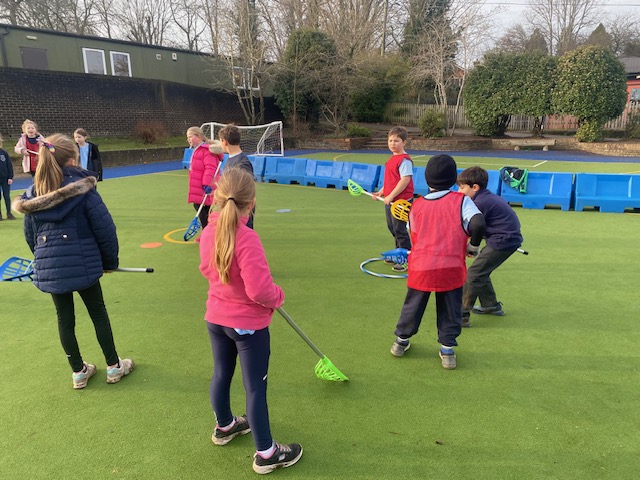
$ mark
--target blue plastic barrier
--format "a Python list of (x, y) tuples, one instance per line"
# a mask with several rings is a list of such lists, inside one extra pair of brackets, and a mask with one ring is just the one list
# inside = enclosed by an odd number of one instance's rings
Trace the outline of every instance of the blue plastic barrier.
[[(501, 182), (500, 178), (499, 171), (495, 170), (487, 170), (488, 174), (488, 178), (487, 189), (496, 195), (500, 195), (500, 186)], [(459, 191), (457, 183), (450, 189), (454, 191)], [(459, 167), (457, 170), (458, 176), (464, 169)]]
[(413, 170), (414, 195), (421, 195), (423, 196), (429, 194), (429, 187), (426, 181), (425, 176), (426, 167), (414, 167)]
[(343, 162), (326, 161), (307, 159), (303, 184), (307, 186), (312, 184), (320, 188), (326, 188), (331, 187), (336, 188), (340, 188), (341, 180), (341, 175), (343, 168)]
[(600, 212), (623, 213), (625, 209), (640, 208), (640, 175), (626, 174), (604, 174), (580, 173), (576, 175), (575, 196), (575, 211), (582, 211), (586, 206), (599, 207)]
[(188, 147), (184, 149), (184, 151), (182, 161), (182, 165), (183, 169), (189, 169), (190, 165), (191, 158), (193, 153), (193, 149), (189, 147)]
[(254, 177), (256, 181), (260, 182), (264, 181), (263, 177), (265, 168), (266, 160), (267, 157), (263, 156), (253, 155), (247, 155), (253, 167), (254, 173)]
[(529, 171), (528, 176), (526, 193), (521, 193), (509, 186), (504, 182), (500, 182), (500, 194), (508, 203), (520, 203), (524, 208), (539, 209), (543, 209), (547, 206), (558, 205), (564, 210), (570, 210), (574, 188), (573, 181), (573, 173), (533, 172)]
[(307, 159), (290, 157), (267, 157), (265, 163), (264, 182), (273, 182), (287, 184), (296, 183), (301, 185), (304, 181), (305, 171)]
[(376, 186), (375, 191), (378, 191), (382, 189), (384, 181), (385, 168), (384, 164), (383, 166), (380, 166), (380, 168), (377, 185)]
[(341, 175), (341, 181), (337, 188), (342, 189), (348, 188), (347, 187), (348, 180), (351, 179), (360, 185), (365, 190), (369, 192), (377, 191), (376, 187), (379, 181), (380, 165), (361, 164), (357, 163), (344, 162)]

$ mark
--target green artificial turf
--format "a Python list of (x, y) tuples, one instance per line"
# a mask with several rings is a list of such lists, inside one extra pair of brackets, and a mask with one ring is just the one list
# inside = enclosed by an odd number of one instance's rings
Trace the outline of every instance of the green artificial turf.
[[(635, 479), (640, 468), (638, 455), (640, 410), (637, 308), (635, 257), (639, 215), (516, 208), (530, 256), (515, 254), (492, 276), (507, 316), (472, 316), (473, 328), (463, 330), (457, 350), (458, 369), (444, 370), (437, 355), (434, 304), (428, 306), (420, 332), (412, 339), (412, 347), (402, 359), (388, 353), (406, 289), (404, 281), (371, 277), (358, 270), (359, 263), (393, 247), (380, 203), (331, 189), (258, 183), (256, 221), (275, 280), (285, 289), (285, 309), (320, 349), (351, 379), (347, 384), (321, 381), (312, 373), (318, 357), (276, 312), (272, 325), (272, 353), (269, 376), (269, 402), (272, 431), (277, 442), (300, 442), (306, 450), (295, 467), (273, 473), (274, 478), (307, 479)], [(110, 273), (101, 280), (119, 354), (134, 358), (138, 367), (118, 385), (105, 384), (105, 365), (84, 306), (77, 300), (77, 331), (84, 358), (98, 364), (98, 372), (84, 391), (72, 390), (71, 373), (58, 340), (52, 300), (29, 283), (1, 282), (0, 391), (0, 479), (256, 479), (251, 467), (253, 447), (250, 434), (219, 448), (209, 441), (214, 421), (208, 399), (212, 360), (203, 314), (207, 284), (198, 272), (198, 246), (182, 241), (183, 229), (164, 239), (166, 233), (186, 228), (196, 212), (186, 202), (186, 171), (175, 172), (106, 180), (98, 187), (118, 226), (122, 267), (154, 267), (154, 274)], [(0, 259), (31, 255), (22, 237), (21, 222), (1, 221)], [(239, 368), (231, 391), (235, 414), (246, 411)], [(160, 248), (140, 248), (146, 242), (163, 242)]]

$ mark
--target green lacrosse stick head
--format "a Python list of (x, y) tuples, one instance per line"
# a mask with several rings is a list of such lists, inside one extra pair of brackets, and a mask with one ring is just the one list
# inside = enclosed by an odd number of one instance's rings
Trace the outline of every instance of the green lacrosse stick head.
[(364, 191), (363, 187), (362, 187), (357, 183), (349, 178), (347, 185), (349, 191), (352, 196), (357, 196), (361, 195)]
[(320, 379), (331, 381), (349, 381), (348, 377), (341, 372), (325, 355), (315, 366), (315, 372), (316, 376)]

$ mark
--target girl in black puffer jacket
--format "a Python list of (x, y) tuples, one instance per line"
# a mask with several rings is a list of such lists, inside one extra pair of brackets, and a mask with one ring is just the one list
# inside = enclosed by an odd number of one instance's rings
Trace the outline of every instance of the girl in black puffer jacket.
[(20, 197), (14, 200), (13, 209), (25, 215), (24, 224), (25, 238), (34, 255), (34, 283), (38, 289), (51, 294), (57, 313), (60, 339), (73, 371), (73, 386), (77, 389), (85, 387), (89, 378), (96, 373), (96, 366), (83, 361), (75, 335), (75, 318), (73, 292), (78, 292), (84, 303), (94, 324), (97, 337), (104, 354), (107, 366), (107, 383), (115, 383), (132, 370), (134, 365), (132, 359), (120, 359), (117, 354), (99, 280), (104, 272), (118, 268), (118, 242), (115, 226), (109, 212), (95, 188), (96, 178), (91, 173), (76, 166), (79, 153), (74, 142), (64, 135), (56, 134), (45, 139), (39, 151), (40, 160), (34, 178), (34, 184)]

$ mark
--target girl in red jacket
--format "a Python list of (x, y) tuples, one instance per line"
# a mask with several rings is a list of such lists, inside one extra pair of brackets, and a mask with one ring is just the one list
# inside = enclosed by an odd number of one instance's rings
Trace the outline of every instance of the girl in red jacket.
[[(223, 158), (222, 151), (218, 154), (212, 153), (209, 149), (209, 141), (200, 128), (195, 126), (189, 128), (186, 133), (188, 143), (190, 147), (194, 149), (191, 159), (189, 171), (189, 179), (188, 202), (193, 204), (196, 211), (198, 211), (204, 198), (205, 205), (200, 212), (199, 219), (203, 228), (207, 226), (210, 207), (212, 203), (211, 193), (213, 192), (216, 173), (219, 165)], [(203, 196), (207, 193), (207, 197)]]
[[(295, 464), (303, 454), (300, 444), (276, 444), (271, 435), (266, 395), (268, 366), (270, 353), (270, 337), (269, 328), (274, 310), (284, 303), (284, 292), (273, 281), (263, 248), (257, 233), (245, 225), (255, 202), (255, 182), (252, 175), (240, 168), (230, 168), (219, 180), (214, 195), (215, 210), (211, 215), (211, 223), (202, 232), (200, 246), (200, 270), (209, 283), (205, 315), (213, 354), (214, 368), (210, 391), (210, 400), (217, 422), (211, 439), (215, 445), (225, 445), (237, 436), (252, 432), (256, 450), (252, 469), (262, 475), (277, 469)], [(233, 416), (230, 404), (230, 388), (238, 356), (240, 360), (246, 397), (247, 415)]]

